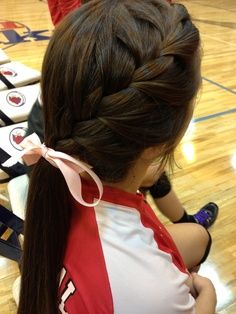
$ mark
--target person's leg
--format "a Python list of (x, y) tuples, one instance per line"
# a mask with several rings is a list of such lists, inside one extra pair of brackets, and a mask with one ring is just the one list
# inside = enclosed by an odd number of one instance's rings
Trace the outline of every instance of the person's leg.
[(172, 188), (171, 183), (168, 177), (164, 171), (159, 179), (149, 188), (150, 193), (154, 199), (155, 203), (161, 212), (174, 223), (185, 223), (183, 222), (197, 223), (205, 227), (205, 228), (209, 228), (214, 222), (217, 217), (218, 211), (218, 207), (215, 203), (211, 202), (203, 206), (198, 212), (193, 215), (188, 214), (185, 210), (179, 199)]
[(179, 224), (171, 225), (166, 226), (166, 228), (172, 237), (185, 263), (186, 266), (190, 271), (198, 266), (203, 262), (204, 262), (207, 257), (210, 250), (211, 244), (211, 237), (207, 230), (199, 224), (189, 223), (183, 223)]
[(173, 189), (171, 189), (165, 196), (158, 198), (154, 198), (155, 203), (160, 211), (164, 214), (163, 215), (167, 217), (170, 221), (175, 222), (180, 220), (184, 215), (185, 211), (182, 204), (179, 199), (175, 193)]

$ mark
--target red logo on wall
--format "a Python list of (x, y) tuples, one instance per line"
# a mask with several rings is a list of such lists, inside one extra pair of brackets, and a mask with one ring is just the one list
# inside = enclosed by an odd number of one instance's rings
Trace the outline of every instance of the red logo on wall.
[(11, 92), (7, 94), (6, 99), (9, 105), (16, 107), (19, 107), (25, 104), (26, 100), (25, 96), (21, 93), (17, 91), (11, 91)]
[(20, 145), (20, 144), (23, 140), (26, 134), (27, 130), (26, 128), (22, 127), (16, 127), (10, 132), (9, 139), (12, 146), (18, 150), (23, 150), (23, 149)]
[(5, 76), (12, 77), (13, 77), (17, 76), (17, 72), (16, 72), (13, 70), (9, 68), (3, 66), (1, 67), (0, 68), (0, 73)]

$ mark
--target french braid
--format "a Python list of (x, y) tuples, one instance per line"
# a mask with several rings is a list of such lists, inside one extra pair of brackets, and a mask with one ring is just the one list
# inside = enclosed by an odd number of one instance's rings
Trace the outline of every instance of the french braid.
[[(117, 181), (123, 177), (132, 163), (146, 147), (158, 145), (166, 148), (162, 158), (166, 160), (173, 151), (188, 123), (193, 110), (192, 101), (200, 85), (199, 64), (199, 34), (184, 6), (177, 4), (169, 4), (163, 0), (139, 0), (107, 1), (95, 0), (88, 3), (68, 17), (62, 27), (59, 26), (49, 47), (44, 64), (44, 71), (47, 82), (43, 78), (43, 85), (48, 83), (48, 78), (54, 88), (54, 95), (44, 95), (45, 113), (49, 122), (46, 126), (46, 141), (48, 145), (73, 154), (90, 164), (101, 178), (108, 181)], [(56, 64), (64, 73), (64, 87), (58, 91), (57, 86), (58, 79), (50, 74), (57, 71), (52, 59), (57, 59), (61, 49), (54, 49), (59, 46), (66, 36), (70, 36), (69, 44), (63, 41), (64, 54), (61, 58), (61, 65)], [(73, 24), (73, 28), (64, 26), (76, 20)], [(83, 26), (85, 15), (87, 26)], [(83, 10), (83, 19), (79, 16)], [(49, 59), (47, 55), (55, 55)]]

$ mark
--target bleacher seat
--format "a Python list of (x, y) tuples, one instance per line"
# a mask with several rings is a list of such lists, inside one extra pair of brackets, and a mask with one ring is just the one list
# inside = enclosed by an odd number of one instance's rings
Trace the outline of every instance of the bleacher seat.
[[(27, 129), (27, 122), (23, 122), (16, 124), (12, 125), (3, 127), (0, 128), (0, 164), (4, 163), (10, 157), (15, 155), (15, 153), (23, 149), (20, 145), (19, 145), (23, 139), (26, 133)], [(9, 177), (13, 177), (12, 178), (25, 173), (25, 169), (22, 163), (19, 162), (18, 164), (13, 167), (9, 168), (6, 167), (6, 168), (1, 165), (0, 166), (0, 180), (4, 180)]]
[(6, 53), (1, 49), (0, 50), (0, 64), (4, 64), (5, 63), (10, 62), (10, 60)]
[(11, 88), (24, 86), (29, 84), (38, 82), (39, 81), (41, 76), (40, 72), (29, 67), (19, 62), (11, 62), (0, 65), (0, 91), (2, 90), (11, 89)]
[(12, 124), (24, 121), (26, 121), (31, 110), (38, 97), (40, 89), (39, 84), (30, 85), (9, 90), (5, 90), (0, 92), (0, 127), (3, 126)]

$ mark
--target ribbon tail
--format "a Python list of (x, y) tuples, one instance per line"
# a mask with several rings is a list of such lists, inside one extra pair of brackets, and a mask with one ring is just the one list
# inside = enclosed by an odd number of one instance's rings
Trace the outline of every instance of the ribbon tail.
[[(82, 205), (86, 206), (87, 207), (92, 207), (96, 206), (99, 202), (101, 198), (103, 191), (102, 184), (100, 180), (95, 174), (95, 173), (90, 174), (97, 185), (99, 192), (99, 198), (97, 199), (93, 203), (89, 203), (84, 200), (82, 196), (82, 187), (81, 178), (79, 172), (75, 170), (65, 162), (59, 159), (54, 159), (54, 161), (59, 169), (62, 173), (66, 181), (69, 190), (74, 199)], [(82, 169), (81, 173), (83, 171), (89, 172), (86, 170), (88, 169)]]
[[(78, 173), (84, 172), (88, 173), (93, 180), (96, 184), (99, 192), (99, 199), (95, 202), (90, 205), (90, 206), (94, 206), (98, 204), (102, 196), (103, 192), (103, 188), (101, 180), (99, 178), (89, 166), (83, 162), (72, 157), (64, 153), (56, 151), (49, 149), (47, 153), (47, 157), (50, 162), (52, 162), (56, 163), (58, 168), (62, 171), (61, 166), (64, 167), (61, 165), (67, 165), (69, 169), (73, 169), (75, 173), (80, 174)], [(55, 162), (57, 161), (55, 160), (60, 161), (60, 166)], [(89, 204), (87, 203), (82, 205), (89, 206)], [(83, 201), (82, 197), (81, 195), (81, 200)], [(63, 174), (65, 177), (64, 173)]]

